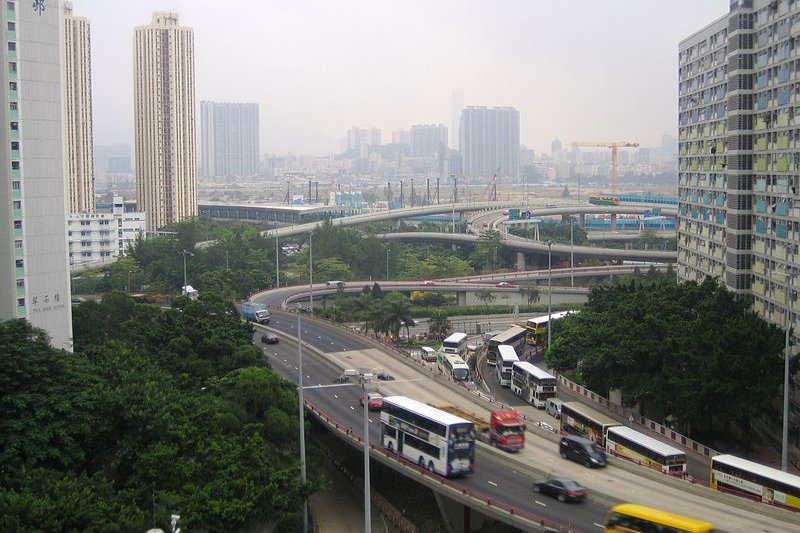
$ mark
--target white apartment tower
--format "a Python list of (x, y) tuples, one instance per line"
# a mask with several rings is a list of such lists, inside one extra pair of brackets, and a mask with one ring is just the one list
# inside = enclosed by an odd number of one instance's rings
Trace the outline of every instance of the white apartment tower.
[(469, 106), (463, 109), (460, 122), (460, 146), (463, 162), (463, 175), (470, 178), (488, 178), (495, 175), (500, 176), (517, 177), (519, 173), (519, 111), (512, 107), (485, 107)]
[(63, 6), (63, 20), (64, 42), (62, 59), (64, 95), (63, 111), (64, 119), (64, 156), (69, 213), (90, 213), (95, 212), (91, 79), (90, 24), (85, 18), (73, 16), (72, 3), (67, 1)]
[(179, 26), (177, 13), (156, 12), (150, 25), (136, 28), (134, 38), (134, 95), (136, 180), (139, 210), (146, 212), (147, 232), (155, 231), (167, 225), (198, 215), (197, 199), (194, 50), (192, 29)]
[(4, 66), (0, 71), (0, 162), (4, 177), (0, 192), (0, 320), (23, 318), (48, 333), (54, 347), (72, 350), (71, 302), (66, 233), (66, 207), (63, 150), (61, 45), (61, 11), (54, 2), (7, 1), (0, 13), (6, 45), (0, 46)]
[(257, 174), (259, 170), (260, 149), (259, 132), (259, 107), (257, 103), (227, 103), (208, 101), (201, 101), (201, 159), (200, 172), (205, 177), (221, 177), (252, 176)]

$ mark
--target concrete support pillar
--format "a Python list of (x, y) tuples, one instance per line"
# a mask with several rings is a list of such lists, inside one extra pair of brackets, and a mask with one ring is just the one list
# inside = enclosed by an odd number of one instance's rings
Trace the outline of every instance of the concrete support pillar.
[(465, 291), (458, 291), (457, 294), (457, 305), (460, 306), (466, 306), (467, 304), (467, 292)]
[(397, 231), (399, 231), (401, 222), (401, 219), (396, 219), (392, 221), (392, 230)]
[(562, 224), (569, 224), (569, 219), (570, 215), (566, 214), (562, 214), (561, 216), (561, 220)]
[(585, 229), (586, 219), (586, 215), (583, 213), (582, 212), (579, 216), (579, 226), (583, 229)]
[(616, 214), (612, 214), (611, 217), (611, 231), (616, 231), (617, 227), (616, 226), (617, 216)]
[(516, 271), (519, 272), (527, 270), (526, 265), (526, 257), (524, 252), (517, 252), (516, 263)]
[(434, 491), (434, 496), (442, 517), (446, 530), (451, 533), (462, 531), (466, 533), (479, 530), (485, 526), (489, 521), (485, 515), (477, 511), (473, 514), (471, 509), (439, 493)]

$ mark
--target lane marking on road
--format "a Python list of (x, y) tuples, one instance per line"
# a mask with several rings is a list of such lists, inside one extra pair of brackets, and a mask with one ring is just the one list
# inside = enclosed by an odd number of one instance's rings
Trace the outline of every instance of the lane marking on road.
[(334, 394), (334, 398), (338, 399), (339, 398), (338, 395)]
[(600, 528), (604, 528), (605, 526), (601, 524), (595, 523), (592, 524)]
[(354, 411), (355, 411), (355, 408), (352, 406), (350, 406), (350, 409)]
[(488, 483), (493, 486), (496, 487), (499, 485), (497, 483), (490, 480), (489, 479)]
[(544, 503), (537, 500), (534, 500), (535, 503), (541, 506), (545, 507), (548, 506)]
[(311, 379), (310, 375), (306, 375), (306, 378), (310, 380)]

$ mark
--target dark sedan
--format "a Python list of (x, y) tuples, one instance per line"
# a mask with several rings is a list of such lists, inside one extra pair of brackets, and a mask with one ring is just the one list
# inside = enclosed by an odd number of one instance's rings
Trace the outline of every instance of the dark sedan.
[(533, 484), (533, 491), (539, 493), (553, 497), (563, 502), (568, 501), (573, 501), (577, 502), (585, 499), (588, 490), (575, 481), (567, 478), (552, 478), (546, 480), (537, 482)]
[(275, 344), (279, 343), (279, 339), (275, 334), (271, 333), (266, 333), (261, 336), (261, 342), (265, 344)]

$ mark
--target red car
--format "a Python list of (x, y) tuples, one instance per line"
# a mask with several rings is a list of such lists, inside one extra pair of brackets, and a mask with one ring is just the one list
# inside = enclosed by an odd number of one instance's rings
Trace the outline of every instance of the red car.
[[(368, 410), (373, 411), (381, 410), (383, 406), (383, 396), (379, 393), (371, 392), (367, 394), (367, 404)], [(360, 405), (363, 406), (364, 404), (364, 398), (362, 395), (359, 400)]]

